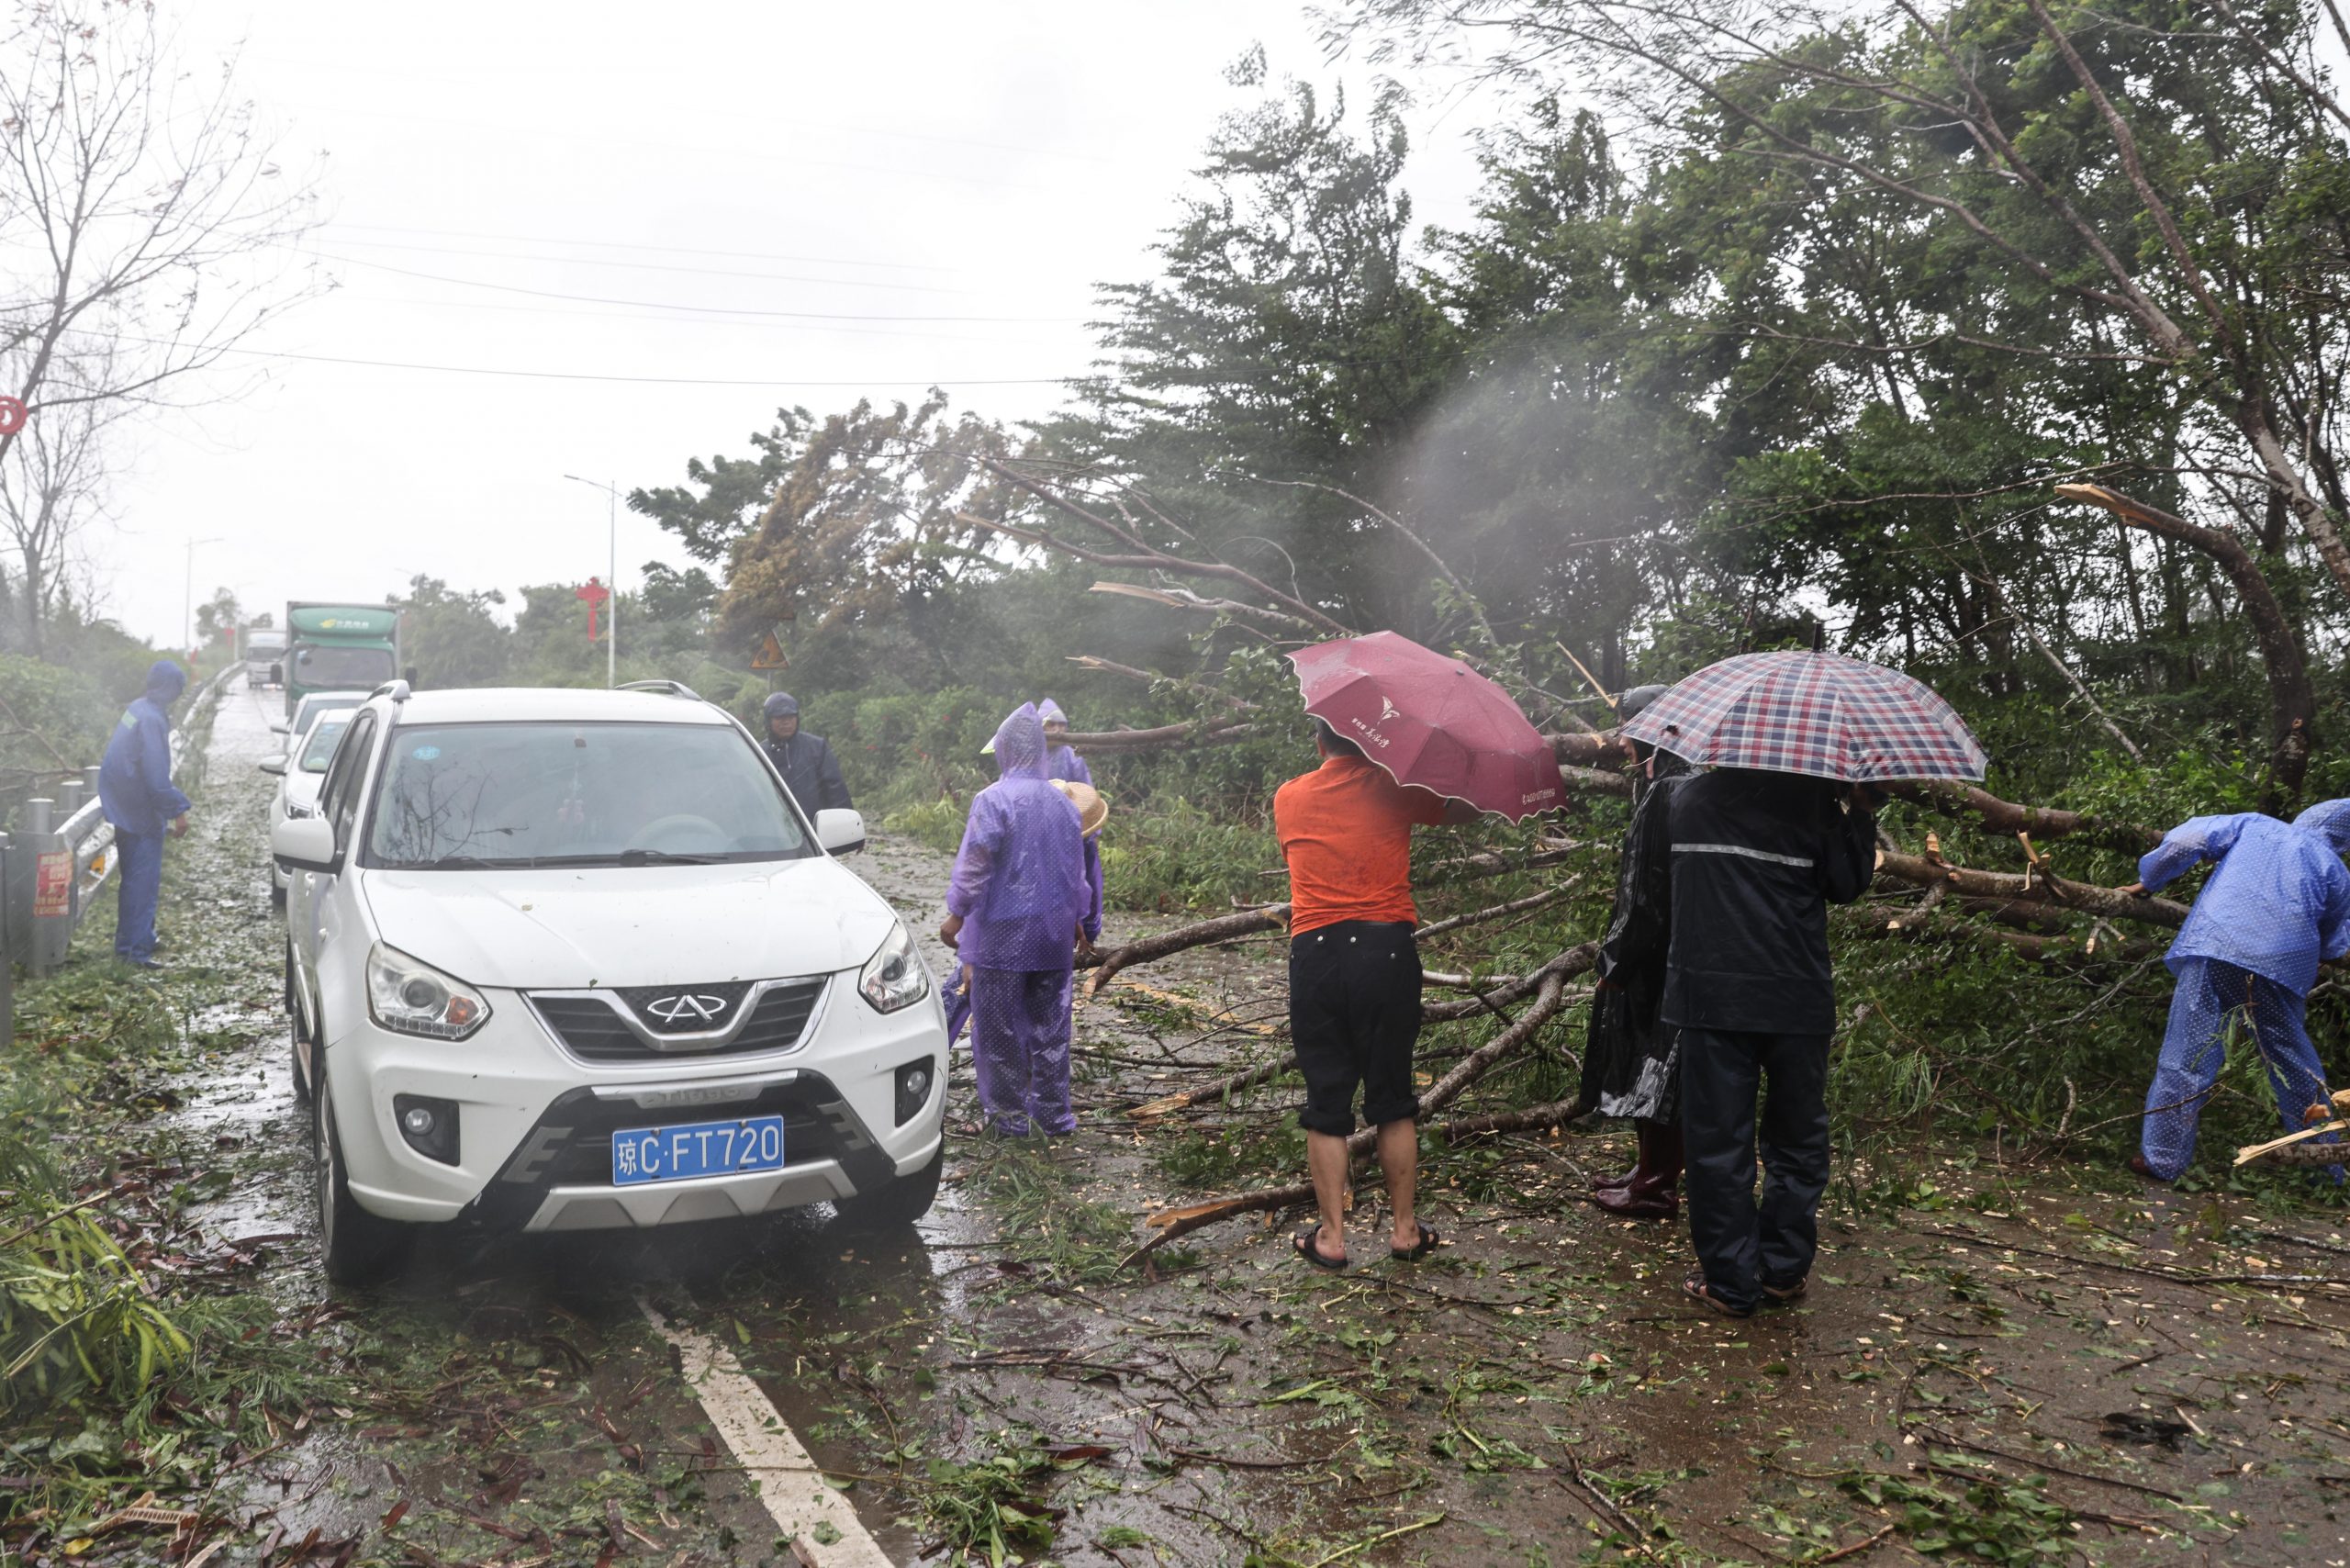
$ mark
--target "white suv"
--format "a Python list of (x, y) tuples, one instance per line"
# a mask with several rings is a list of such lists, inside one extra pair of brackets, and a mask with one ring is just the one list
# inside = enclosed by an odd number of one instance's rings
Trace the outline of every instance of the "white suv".
[(456, 1222), (520, 1231), (640, 1226), (753, 1215), (828, 1201), (853, 1223), (906, 1224), (929, 1209), (941, 1171), (946, 1036), (936, 990), (909, 932), (882, 899), (833, 858), (863, 846), (863, 822), (854, 811), (802, 815), (762, 750), (733, 718), (670, 682), (605, 690), (493, 689), (416, 693), (393, 681), (361, 705), (335, 752), (314, 814), (275, 827), (273, 854), (292, 874), (285, 971), (297, 1091), (312, 1103), (321, 1229), (330, 1278), (356, 1283), (396, 1270), (417, 1224)]

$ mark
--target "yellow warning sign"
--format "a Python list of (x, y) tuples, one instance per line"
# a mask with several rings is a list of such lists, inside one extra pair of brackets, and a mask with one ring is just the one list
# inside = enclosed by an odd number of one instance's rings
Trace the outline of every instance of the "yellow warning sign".
[(751, 668), (755, 671), (783, 670), (789, 668), (789, 663), (777, 635), (771, 631), (764, 636), (761, 645), (751, 665)]

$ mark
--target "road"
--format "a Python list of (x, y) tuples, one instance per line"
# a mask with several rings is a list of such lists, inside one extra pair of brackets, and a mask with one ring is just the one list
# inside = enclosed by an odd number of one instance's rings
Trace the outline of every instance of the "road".
[[(168, 929), (185, 935), (171, 982), (196, 1048), (155, 1136), (211, 1152), (217, 1180), (198, 1216), (261, 1258), (254, 1278), (330, 1389), (277, 1450), (239, 1468), (239, 1552), (352, 1540), (354, 1562), (867, 1564), (1002, 1550), (1068, 1563), (1356, 1562), (1566, 1563), (1593, 1551), (1663, 1562), (1788, 1561), (1856, 1545), (1844, 1562), (1913, 1562), (1921, 1529), (2001, 1530), (2113, 1561), (2346, 1562), (2350, 1297), (2322, 1282), (2265, 1292), (2232, 1281), (2256, 1264), (2320, 1281), (2339, 1270), (2340, 1226), (2298, 1217), (2299, 1244), (2246, 1239), (2276, 1220), (2217, 1197), (2148, 1196), (2099, 1172), (2006, 1167), (1969, 1148), (1917, 1147), (1898, 1169), (1844, 1166), (1814, 1297), (1798, 1310), (1728, 1326), (1677, 1301), (1684, 1243), (1672, 1228), (1606, 1222), (1577, 1201), (1590, 1170), (1621, 1160), (1618, 1144), (1572, 1137), (1470, 1149), (1431, 1160), (1429, 1211), (1450, 1242), (1433, 1263), (1315, 1275), (1288, 1257), (1286, 1228), (1237, 1221), (1141, 1271), (1123, 1264), (1158, 1202), (1252, 1180), (1208, 1122), (1138, 1126), (1119, 1113), (1205, 1063), (1280, 999), (1270, 948), (1190, 956), (1117, 988), (1080, 1014), (1080, 1136), (1044, 1151), (954, 1137), (942, 1202), (923, 1225), (878, 1238), (843, 1234), (822, 1209), (772, 1221), (581, 1238), (435, 1240), (397, 1285), (376, 1294), (330, 1294), (311, 1245), (310, 1174), (279, 1004), (281, 921), (270, 905), (262, 840), (273, 698), (232, 692), (216, 720), (196, 833), (174, 864)], [(923, 931), (936, 925), (946, 858), (886, 837), (854, 865)], [(2113, 1412), (2186, 1417), (2196, 1435), (2170, 1448), (2099, 1436)], [(2061, 1500), (2061, 1523), (2033, 1522), (2027, 1474)], [(1278, 1091), (1252, 1125), (1281, 1148)], [(1883, 1476), (1942, 1498), (1906, 1504)]]

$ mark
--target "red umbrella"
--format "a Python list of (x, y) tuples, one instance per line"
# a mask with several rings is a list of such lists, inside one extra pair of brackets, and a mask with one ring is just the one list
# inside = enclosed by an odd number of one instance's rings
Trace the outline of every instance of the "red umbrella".
[(1297, 669), (1308, 713), (1323, 720), (1404, 785), (1421, 787), (1516, 822), (1563, 803), (1563, 783), (1551, 748), (1504, 689), (1460, 661), (1439, 655), (1390, 631), (1321, 644), (1289, 655)]

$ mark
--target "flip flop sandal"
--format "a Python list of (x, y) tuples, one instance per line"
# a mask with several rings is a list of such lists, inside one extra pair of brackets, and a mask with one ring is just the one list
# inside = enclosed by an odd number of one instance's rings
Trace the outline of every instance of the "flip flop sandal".
[(1702, 1271), (1694, 1271), (1684, 1278), (1681, 1287), (1684, 1295), (1723, 1316), (1740, 1319), (1751, 1316), (1753, 1307), (1735, 1307), (1712, 1294)]
[(1292, 1249), (1304, 1260), (1317, 1269), (1334, 1272), (1347, 1271), (1351, 1260), (1347, 1258), (1331, 1259), (1321, 1253), (1316, 1245), (1319, 1228), (1318, 1222), (1292, 1235)]
[(1762, 1294), (1773, 1305), (1791, 1305), (1802, 1299), (1807, 1293), (1807, 1276), (1786, 1285), (1762, 1284)]
[(1391, 1259), (1401, 1261), (1416, 1261), (1426, 1257), (1440, 1245), (1440, 1234), (1416, 1219), (1419, 1239), (1414, 1247), (1407, 1249), (1391, 1247)]

